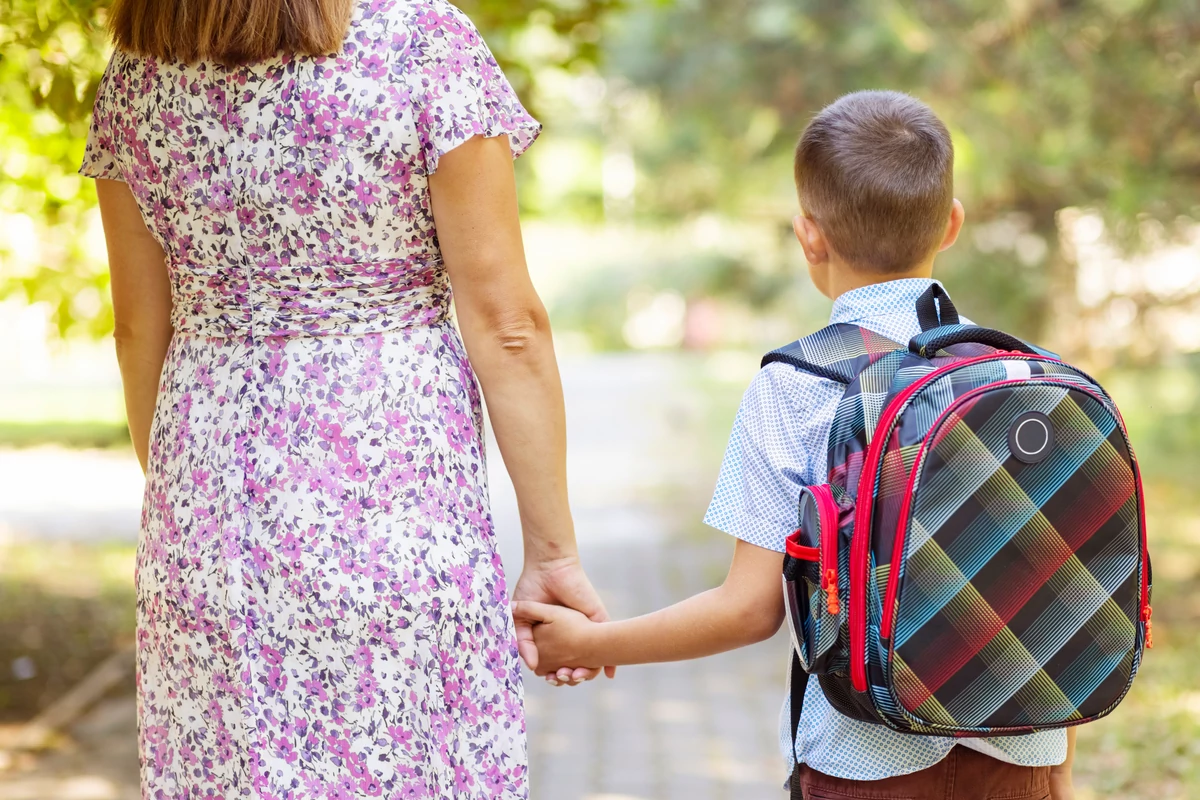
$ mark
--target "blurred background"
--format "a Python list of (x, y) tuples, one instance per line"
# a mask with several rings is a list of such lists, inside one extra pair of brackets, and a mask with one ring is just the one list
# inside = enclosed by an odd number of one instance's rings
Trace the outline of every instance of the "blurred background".
[[(541, 141), (517, 164), (530, 265), (554, 321), (570, 414), (571, 481), (583, 558), (615, 616), (644, 612), (722, 580), (732, 544), (700, 523), (737, 403), (763, 352), (822, 325), (830, 305), (808, 285), (801, 253), (790, 238), (792, 146), (809, 116), (844, 92), (866, 88), (907, 90), (931, 104), (953, 132), (958, 192), (969, 218), (960, 242), (939, 261), (940, 277), (969, 316), (1057, 350), (1098, 375), (1122, 407), (1145, 472), (1155, 573), (1155, 643), (1132, 694), (1110, 718), (1080, 730), (1076, 780), (1079, 798), (1200, 798), (1200, 129), (1200, 1), (1186, 0), (462, 0), (527, 104), (547, 126)], [(95, 88), (108, 54), (104, 3), (87, 0), (0, 0), (0, 798), (137, 798), (131, 646), (133, 634), (132, 568), (142, 483), (123, 420), (103, 240), (92, 183), (76, 176)], [(622, 669), (617, 679), (569, 691), (530, 681), (527, 696), (535, 800), (783, 798), (775, 731), (788, 645), (779, 637), (755, 648), (697, 663)], [(515, 502), (498, 457), (491, 464), (497, 524), (511, 578), (521, 569)]]

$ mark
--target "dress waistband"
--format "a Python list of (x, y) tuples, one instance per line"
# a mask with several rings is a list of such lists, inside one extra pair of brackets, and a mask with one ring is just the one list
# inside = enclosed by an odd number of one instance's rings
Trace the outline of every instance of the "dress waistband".
[(415, 327), (426, 327), (446, 322), (450, 316), (451, 294), (448, 279), (440, 262), (416, 263), (407, 260), (364, 264), (316, 266), (257, 266), (246, 269), (189, 264), (172, 265), (171, 273), (175, 331), (196, 335), (220, 337), (262, 336), (293, 337), (328, 335), (362, 335)]

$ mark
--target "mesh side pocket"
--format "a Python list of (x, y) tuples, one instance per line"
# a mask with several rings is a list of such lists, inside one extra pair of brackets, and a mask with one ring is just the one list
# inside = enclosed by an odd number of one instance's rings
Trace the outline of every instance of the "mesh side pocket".
[(843, 613), (839, 587), (838, 564), (838, 531), (840, 512), (828, 484), (803, 488), (799, 503), (799, 529), (787, 538), (784, 563), (783, 586), (790, 633), (802, 666), (811, 675), (830, 671)]

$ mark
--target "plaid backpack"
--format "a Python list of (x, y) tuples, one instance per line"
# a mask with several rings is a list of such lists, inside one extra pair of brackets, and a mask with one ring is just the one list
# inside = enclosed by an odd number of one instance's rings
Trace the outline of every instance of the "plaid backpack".
[(799, 501), (799, 528), (786, 542), (784, 594), (793, 642), (792, 731), (799, 720), (808, 674), (815, 674), (831, 705), (845, 715), (908, 733), (945, 736), (1013, 735), (1089, 722), (1109, 714), (1126, 694), (1151, 637), (1150, 572), (1140, 471), (1116, 405), (1094, 380), (1050, 353), (996, 330), (962, 325), (948, 295), (935, 283), (916, 303), (922, 332), (905, 346), (853, 325), (835, 324), (765, 356), (763, 364), (779, 362), (846, 385), (828, 441), (828, 484), (804, 488)]

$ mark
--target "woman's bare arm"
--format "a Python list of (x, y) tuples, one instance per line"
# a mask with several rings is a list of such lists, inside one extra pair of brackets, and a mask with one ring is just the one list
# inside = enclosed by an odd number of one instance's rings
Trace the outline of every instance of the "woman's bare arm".
[[(525, 546), (525, 569), (513, 593), (514, 598), (565, 604), (598, 621), (607, 618), (602, 604), (580, 567), (567, 493), (565, 416), (562, 391), (547, 313), (528, 275), (518, 216), (515, 181), (508, 139), (475, 137), (440, 158), (438, 170), (430, 179), (431, 200), (440, 246), (452, 285), (462, 336), (487, 402), (489, 416), (506, 466), (516, 490)], [(528, 624), (517, 627), (521, 654), (532, 667), (538, 660)], [(579, 669), (576, 679), (596, 673)]]
[(137, 204), (127, 185), (119, 181), (98, 179), (97, 187), (109, 261), (115, 322), (114, 336), (123, 385), (128, 423), (134, 448), (144, 471), (147, 467), (150, 431), (164, 361), (172, 333), (172, 300), (163, 250), (146, 227)]

